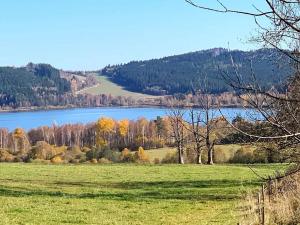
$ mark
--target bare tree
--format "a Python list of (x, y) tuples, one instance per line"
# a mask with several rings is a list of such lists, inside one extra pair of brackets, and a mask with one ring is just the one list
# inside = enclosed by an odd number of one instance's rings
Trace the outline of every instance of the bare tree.
[[(295, 69), (291, 77), (287, 82), (283, 83), (280, 92), (274, 89), (268, 90), (261, 86), (257, 80), (256, 75), (253, 71), (247, 76), (252, 78), (246, 83), (245, 74), (240, 74), (238, 67), (231, 58), (234, 70), (234, 74), (222, 71), (222, 75), (224, 79), (229, 85), (240, 93), (240, 97), (263, 117), (263, 123), (267, 123), (269, 128), (272, 129), (272, 134), (264, 135), (259, 135), (239, 130), (242, 133), (258, 140), (270, 140), (278, 143), (278, 147), (282, 149), (291, 148), (291, 153), (294, 153), (300, 143), (300, 97), (300, 91), (297, 84), (300, 82), (299, 67), (300, 22), (300, 0), (293, 1), (277, 0), (262, 0), (265, 4), (263, 8), (252, 5), (253, 10), (245, 11), (228, 6), (221, 0), (212, 1), (206, 5), (199, 0), (184, 0), (189, 4), (200, 9), (207, 10), (218, 13), (234, 13), (252, 17), (257, 25), (259, 32), (252, 40), (263, 44), (263, 46), (276, 48), (280, 52), (287, 56), (291, 61), (291, 68), (293, 64)], [(250, 1), (245, 1), (245, 4), (250, 3)]]
[(184, 121), (184, 114), (185, 114), (184, 110), (177, 108), (173, 108), (169, 110), (169, 119), (172, 131), (172, 136), (174, 139), (176, 144), (178, 155), (178, 163), (180, 164), (184, 164), (184, 149), (186, 138), (185, 126)]
[(186, 127), (188, 131), (192, 133), (194, 144), (195, 142), (195, 151), (197, 155), (197, 161), (196, 159), (197, 164), (202, 164), (202, 155), (203, 147), (205, 146), (203, 143), (205, 139), (205, 138), (203, 135), (202, 119), (203, 113), (201, 113), (201, 111), (191, 108), (189, 111), (190, 122), (188, 120), (189, 126)]

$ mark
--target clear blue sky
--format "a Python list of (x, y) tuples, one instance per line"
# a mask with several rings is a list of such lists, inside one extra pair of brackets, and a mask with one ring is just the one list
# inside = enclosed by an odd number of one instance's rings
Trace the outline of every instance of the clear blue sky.
[[(255, 32), (256, 26), (252, 18), (238, 15), (224, 15), (203, 11), (192, 7), (182, 0), (5, 0), (1, 0), (0, 5), (0, 66), (13, 65), (17, 66), (25, 65), (29, 62), (40, 63), (48, 63), (58, 68), (74, 70), (86, 70), (99, 69), (108, 64), (126, 63), (132, 60), (149, 59), (217, 47), (228, 47), (228, 42), (231, 49), (252, 49), (258, 47), (246, 43), (251, 34)], [(249, 9), (251, 6), (249, 2), (263, 2), (259, 0), (237, 0), (231, 1), (231, 7)], [(212, 0), (203, 0), (211, 4)]]

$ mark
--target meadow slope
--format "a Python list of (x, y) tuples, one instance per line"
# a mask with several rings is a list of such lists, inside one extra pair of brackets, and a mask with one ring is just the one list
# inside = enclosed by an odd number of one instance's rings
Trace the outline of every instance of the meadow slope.
[(79, 94), (84, 94), (84, 93), (96, 95), (104, 94), (107, 95), (111, 95), (115, 97), (118, 96), (128, 97), (139, 98), (157, 98), (157, 96), (155, 96), (134, 92), (132, 92), (125, 89), (121, 86), (109, 80), (109, 78), (105, 76), (97, 76), (97, 81), (98, 79), (99, 84), (96, 85), (88, 88), (86, 88), (77, 92)]

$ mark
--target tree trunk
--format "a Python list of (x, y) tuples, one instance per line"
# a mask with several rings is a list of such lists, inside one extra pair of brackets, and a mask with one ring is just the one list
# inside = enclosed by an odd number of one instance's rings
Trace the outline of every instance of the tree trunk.
[(209, 165), (213, 165), (214, 164), (213, 159), (213, 147), (209, 146), (208, 149), (208, 159), (207, 164)]
[(197, 164), (202, 164), (202, 159), (201, 158), (202, 152), (201, 152), (197, 154)]
[(178, 162), (180, 164), (184, 164), (184, 161), (182, 148), (181, 144), (179, 144), (178, 149), (178, 157), (179, 155)]

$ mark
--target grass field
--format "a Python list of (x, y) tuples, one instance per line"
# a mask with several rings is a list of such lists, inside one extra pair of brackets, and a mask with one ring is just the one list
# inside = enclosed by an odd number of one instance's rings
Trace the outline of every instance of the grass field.
[[(216, 166), (178, 165), (128, 165), (124, 164), (102, 165), (50, 165), (28, 164), (0, 164), (0, 219), (2, 225), (23, 224), (29, 225), (64, 224), (139, 224), (143, 225), (164, 224), (236, 224), (239, 218), (239, 207), (243, 193), (258, 187), (259, 183), (258, 179), (246, 166), (234, 166), (220, 165)], [(255, 168), (259, 174), (269, 174), (283, 166), (276, 165), (256, 165)]]
[(98, 85), (78, 91), (78, 93), (99, 94), (104, 94), (108, 95), (110, 94), (113, 96), (120, 96), (138, 98), (152, 98), (157, 96), (154, 96), (138, 93), (125, 90), (124, 88), (110, 81), (107, 77), (103, 76), (97, 76), (99, 83)]

